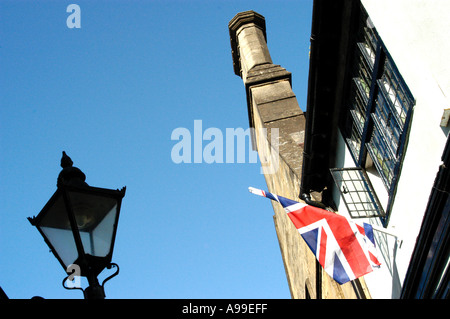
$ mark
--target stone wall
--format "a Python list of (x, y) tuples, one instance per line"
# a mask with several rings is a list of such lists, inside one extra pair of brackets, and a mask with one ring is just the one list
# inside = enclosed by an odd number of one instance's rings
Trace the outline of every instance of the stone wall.
[[(257, 149), (269, 192), (288, 198), (299, 201), (300, 184), (301, 178), (305, 124), (305, 117), (291, 88), (291, 74), (281, 67), (272, 63), (265, 39), (265, 22), (262, 16), (252, 11), (238, 13), (229, 23), (233, 60), (235, 73), (242, 77), (246, 88), (249, 123), (253, 133), (253, 147)], [(359, 281), (342, 285), (338, 284), (327, 275), (318, 264), (315, 257), (300, 235), (279, 203), (271, 201), (274, 209), (274, 221), (291, 295), (294, 299), (315, 298), (356, 298), (355, 288), (365, 295), (363, 286)]]

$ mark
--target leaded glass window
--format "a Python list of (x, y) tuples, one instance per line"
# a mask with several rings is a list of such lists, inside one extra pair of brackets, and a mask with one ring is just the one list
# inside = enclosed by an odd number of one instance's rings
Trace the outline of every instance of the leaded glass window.
[(347, 102), (348, 110), (341, 130), (356, 164), (359, 168), (364, 168), (367, 160), (373, 164), (378, 174), (381, 178), (390, 197), (394, 193), (407, 140), (407, 135), (414, 105), (414, 99), (383, 42), (375, 29), (363, 7), (361, 7), (360, 24), (353, 59), (353, 67)]
[(385, 214), (383, 209), (364, 170), (360, 168), (345, 168), (341, 169), (330, 169), (331, 173), (336, 184), (340, 190), (347, 209), (352, 218), (383, 217)]

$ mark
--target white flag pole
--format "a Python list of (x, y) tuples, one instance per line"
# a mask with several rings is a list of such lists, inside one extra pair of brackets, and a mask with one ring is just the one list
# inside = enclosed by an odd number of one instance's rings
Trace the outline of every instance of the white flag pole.
[(253, 187), (248, 187), (249, 192), (254, 194), (256, 195), (263, 196), (264, 198), (263, 191), (261, 189), (257, 189)]
[(370, 224), (375, 231), (389, 235), (395, 237), (399, 245), (399, 249), (401, 247), (403, 240), (396, 234), (382, 227), (376, 225)]

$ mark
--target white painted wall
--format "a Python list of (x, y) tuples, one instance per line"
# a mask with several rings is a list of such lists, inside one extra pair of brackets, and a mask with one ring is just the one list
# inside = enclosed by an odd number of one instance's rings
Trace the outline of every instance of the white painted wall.
[[(433, 183), (437, 174), (449, 129), (439, 126), (444, 109), (450, 108), (450, 43), (448, 39), (450, 32), (450, 20), (448, 16), (450, 9), (450, 0), (361, 0), (364, 6), (416, 101), (411, 126), (411, 130), (388, 229), (396, 233), (403, 240), (401, 248), (395, 246), (396, 240), (391, 236), (377, 236), (386, 259), (383, 268), (365, 276), (370, 292), (374, 298), (398, 298), (401, 288), (399, 284), (403, 282), (420, 228)], [(336, 167), (351, 167), (355, 166), (343, 140), (340, 136)], [(338, 211), (345, 214), (345, 205), (342, 200)]]
[[(450, 41), (448, 41), (450, 26), (449, 14), (450, 10), (450, 2), (446, 0), (361, 0), (377, 30), (395, 61), (401, 73), (405, 78), (414, 79), (414, 82), (421, 83), (432, 81), (426, 87), (435, 86), (439, 90), (446, 100), (447, 106), (450, 100), (450, 65), (447, 61), (450, 50)], [(435, 107), (441, 109), (443, 105), (436, 105)]]

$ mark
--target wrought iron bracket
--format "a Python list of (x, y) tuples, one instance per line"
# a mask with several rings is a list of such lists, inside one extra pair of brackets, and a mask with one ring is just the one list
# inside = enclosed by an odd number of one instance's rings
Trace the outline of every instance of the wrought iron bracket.
[(84, 289), (79, 286), (70, 287), (66, 286), (66, 282), (68, 278), (74, 275), (74, 273), (70, 274), (63, 279), (62, 284), (63, 287), (68, 290), (81, 290), (83, 293), (85, 297), (92, 294), (86, 292), (88, 291), (88, 292), (94, 288), (100, 288), (103, 293), (103, 297), (104, 295), (104, 287), (105, 283), (114, 277), (118, 275), (119, 271), (119, 266), (115, 263), (111, 263), (105, 268), (109, 269), (113, 268), (117, 268), (117, 270), (111, 275), (104, 279), (101, 285), (98, 285), (98, 283), (97, 283), (97, 287), (92, 287), (90, 286)]

